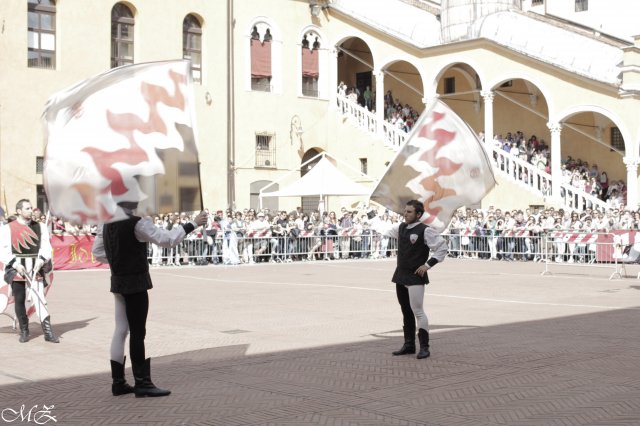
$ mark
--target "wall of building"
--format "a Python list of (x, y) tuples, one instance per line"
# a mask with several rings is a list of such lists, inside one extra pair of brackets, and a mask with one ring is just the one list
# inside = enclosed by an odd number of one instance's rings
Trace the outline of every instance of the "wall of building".
[[(630, 152), (636, 152), (640, 137), (637, 125), (638, 99), (620, 100), (616, 87), (601, 84), (482, 40), (466, 41), (420, 51), (346, 16), (323, 9), (318, 17), (310, 15), (308, 2), (274, 0), (234, 1), (233, 52), (227, 52), (227, 3), (190, 0), (168, 3), (159, 9), (153, 0), (136, 0), (135, 62), (182, 58), (182, 19), (191, 12), (203, 19), (203, 81), (195, 87), (198, 128), (197, 140), (200, 153), (204, 204), (210, 208), (227, 208), (227, 156), (228, 122), (233, 123), (234, 155), (235, 208), (249, 207), (252, 183), (260, 181), (274, 182), (300, 167), (304, 153), (313, 148), (327, 152), (359, 171), (361, 158), (367, 158), (369, 175), (380, 178), (395, 153), (384, 146), (381, 139), (367, 134), (345, 121), (329, 102), (339, 80), (355, 85), (355, 72), (370, 70), (366, 65), (352, 59), (338, 59), (333, 46), (346, 42), (362, 52), (375, 68), (407, 72), (407, 81), (427, 94), (441, 93), (444, 78), (455, 75), (459, 92), (475, 89), (474, 84), (451, 66), (462, 62), (478, 74), (483, 90), (496, 89), (506, 80), (529, 81), (539, 92), (538, 101), (532, 107), (539, 115), (515, 106), (497, 95), (494, 100), (494, 133), (520, 130), (551, 142), (547, 121), (561, 121), (584, 111), (595, 112), (612, 120), (622, 131)], [(110, 51), (110, 14), (114, 1), (95, 1), (88, 10), (83, 0), (58, 1), (57, 66), (55, 70), (27, 68), (26, 24), (26, 2), (0, 2), (0, 16), (4, 19), (5, 31), (0, 36), (0, 49), (5, 52), (0, 69), (0, 183), (5, 190), (9, 205), (24, 196), (34, 199), (36, 186), (42, 183), (42, 175), (35, 173), (35, 158), (45, 153), (40, 118), (44, 104), (50, 95), (81, 80), (108, 70)], [(271, 93), (247, 90), (251, 62), (248, 47), (251, 25), (256, 22), (265, 22), (274, 27), (274, 43), (280, 56), (274, 57), (275, 87)], [(322, 37), (322, 48), (326, 61), (321, 63), (321, 97), (313, 98), (300, 96), (300, 39), (304, 29), (315, 29)], [(562, 157), (578, 151), (591, 164), (594, 160), (614, 178), (626, 178), (626, 169), (617, 155), (571, 131), (562, 131)], [(484, 104), (477, 95), (443, 98), (477, 132), (484, 131)], [(267, 132), (273, 135), (276, 153), (276, 167), (256, 168), (256, 133)], [(394, 87), (395, 96), (417, 108), (422, 107), (416, 93), (385, 75), (385, 88)], [(228, 66), (231, 56), (234, 70), (232, 100), (227, 98)], [(287, 211), (300, 204), (298, 199), (282, 199), (281, 204)], [(295, 116), (304, 130), (299, 138), (291, 130)], [(521, 100), (527, 102), (530, 87), (517, 86)], [(226, 108), (229, 100), (234, 102), (233, 121)]]

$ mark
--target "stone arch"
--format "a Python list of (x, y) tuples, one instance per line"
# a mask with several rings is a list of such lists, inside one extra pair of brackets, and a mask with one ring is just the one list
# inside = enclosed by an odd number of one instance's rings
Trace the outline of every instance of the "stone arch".
[[(605, 170), (611, 179), (627, 181), (627, 174), (622, 157), (629, 153), (634, 157), (634, 144), (628, 128), (623, 124), (624, 122), (616, 113), (595, 105), (575, 105), (560, 112), (554, 120), (562, 125), (562, 159), (570, 155), (575, 159), (579, 158), (592, 164), (597, 163), (600, 171)], [(612, 139), (618, 131), (624, 142), (624, 152), (616, 152), (612, 147)]]
[[(397, 57), (388, 59), (380, 69), (384, 74), (384, 85), (383, 96), (390, 90), (394, 99), (398, 99), (403, 104), (409, 104), (416, 112), (421, 113), (424, 109), (425, 86), (424, 77), (420, 70), (420, 66), (416, 61), (406, 57), (400, 58)], [(384, 101), (380, 105), (384, 105)]]
[(523, 132), (526, 140), (535, 135), (538, 140), (543, 140), (549, 146), (551, 137), (547, 124), (550, 120), (549, 103), (543, 91), (537, 86), (536, 82), (522, 78), (521, 74), (515, 73), (510, 75), (503, 75), (498, 79), (492, 79), (490, 89), (494, 94), (493, 103), (494, 115), (493, 131), (494, 135), (503, 135), (506, 139), (508, 134), (519, 131)]
[(489, 87), (485, 82), (486, 77), (483, 76), (483, 68), (481, 64), (473, 60), (466, 59), (463, 61), (451, 61), (447, 58), (442, 60), (429, 70), (428, 71), (429, 73), (424, 80), (429, 82), (428, 91), (424, 96), (436, 94), (438, 90), (438, 85), (444, 74), (454, 65), (463, 64), (473, 70), (478, 77), (479, 85), (481, 87)]
[(439, 68), (432, 83), (431, 91), (424, 96), (429, 98), (435, 95), (448, 105), (461, 117), (477, 132), (483, 129), (484, 125), (483, 116), (481, 113), (482, 104), (481, 99), (482, 81), (480, 75), (477, 70), (473, 65), (466, 62), (449, 62), (446, 67)]
[(337, 75), (338, 82), (344, 82), (349, 89), (355, 88), (359, 91), (358, 102), (364, 104), (363, 94), (366, 86), (374, 87), (373, 72), (375, 69), (375, 55), (370, 45), (361, 37), (353, 35), (341, 39), (336, 45)]
[(517, 70), (509, 70), (509, 72), (501, 74), (487, 80), (487, 84), (485, 87), (495, 90), (498, 87), (509, 81), (522, 80), (524, 84), (531, 93), (535, 91), (535, 95), (543, 97), (547, 105), (548, 113), (548, 119), (554, 115), (554, 106), (551, 98), (547, 95), (553, 92), (545, 86), (546, 85), (538, 78), (535, 75)]

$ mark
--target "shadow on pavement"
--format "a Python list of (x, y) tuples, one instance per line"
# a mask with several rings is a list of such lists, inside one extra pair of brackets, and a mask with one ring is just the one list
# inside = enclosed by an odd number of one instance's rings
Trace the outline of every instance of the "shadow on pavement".
[[(284, 424), (515, 425), (596, 424), (637, 425), (640, 418), (640, 309), (623, 309), (597, 313), (484, 327), (446, 326), (455, 330), (432, 332), (432, 357), (426, 360), (416, 360), (414, 356), (393, 357), (389, 353), (402, 345), (402, 338), (385, 336), (386, 332), (376, 333), (373, 340), (361, 342), (247, 356), (250, 346), (236, 345), (181, 353), (152, 359), (152, 378), (157, 385), (173, 390), (170, 397), (137, 399), (130, 395), (111, 397), (107, 358), (104, 374), (83, 376), (0, 387), (1, 409), (47, 404), (59, 425), (75, 424), (126, 425), (223, 425)], [(61, 326), (76, 327), (92, 320)], [(129, 367), (126, 376), (132, 380)]]

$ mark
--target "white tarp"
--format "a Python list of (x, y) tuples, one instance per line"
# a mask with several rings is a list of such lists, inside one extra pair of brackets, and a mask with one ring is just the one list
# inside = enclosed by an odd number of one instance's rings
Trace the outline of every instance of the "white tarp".
[(354, 182), (342, 173), (330, 162), (326, 156), (323, 156), (311, 170), (298, 180), (290, 185), (280, 190), (271, 192), (261, 192), (260, 197), (297, 197), (306, 196), (349, 195), (369, 195), (371, 190), (358, 183)]

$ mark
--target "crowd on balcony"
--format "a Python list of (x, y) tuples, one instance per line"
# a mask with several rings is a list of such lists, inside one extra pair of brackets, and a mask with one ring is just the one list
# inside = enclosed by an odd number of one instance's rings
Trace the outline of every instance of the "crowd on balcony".
[[(614, 208), (620, 208), (626, 204), (626, 185), (623, 180), (610, 182), (607, 171), (598, 169), (598, 164), (590, 164), (586, 161), (569, 156), (561, 160), (562, 168), (562, 183), (568, 184), (601, 200), (607, 202)], [(551, 154), (550, 149), (544, 139), (538, 139), (536, 134), (526, 138), (524, 133), (519, 130), (513, 133), (509, 132), (504, 136), (500, 134), (495, 134), (491, 142), (494, 149), (503, 151), (511, 157), (515, 157), (546, 173), (551, 175)], [(395, 128), (409, 133), (419, 117), (419, 113), (408, 104), (403, 105), (398, 98), (394, 98), (390, 89), (384, 95), (384, 119)], [(372, 107), (375, 103), (375, 94), (367, 87), (363, 95), (356, 87), (349, 87), (343, 82), (339, 82), (338, 93), (353, 102), (372, 111)], [(523, 167), (510, 169), (511, 165), (508, 158), (499, 158), (494, 154), (494, 163), (503, 170), (513, 172), (516, 179), (527, 182), (532, 179), (530, 171)], [(543, 194), (547, 196), (551, 194), (551, 186), (547, 180), (542, 180), (536, 184)], [(480, 137), (484, 142), (484, 135), (480, 132)]]
[(390, 123), (396, 128), (405, 132), (410, 132), (419, 117), (420, 113), (407, 103), (403, 105), (398, 98), (393, 97), (391, 90), (388, 89), (384, 97), (384, 120)]
[[(596, 163), (591, 164), (579, 158), (575, 159), (571, 156), (561, 159), (562, 183), (568, 184), (597, 198), (608, 203), (614, 208), (620, 208), (626, 204), (626, 185), (623, 180), (615, 181), (610, 181), (607, 172), (599, 169)], [(514, 133), (508, 132), (505, 138), (502, 134), (495, 135), (492, 142), (494, 149), (504, 151), (512, 157), (516, 157), (549, 174), (551, 173), (551, 155), (550, 150), (544, 139), (539, 139), (534, 135), (527, 139), (521, 130)], [(496, 166), (504, 170), (509, 168), (508, 162), (500, 160), (494, 155)], [(526, 176), (517, 176), (521, 180), (527, 181), (527, 169), (521, 169), (517, 171)], [(545, 187), (547, 194), (550, 190), (549, 186)], [(480, 134), (482, 140), (485, 136)]]

